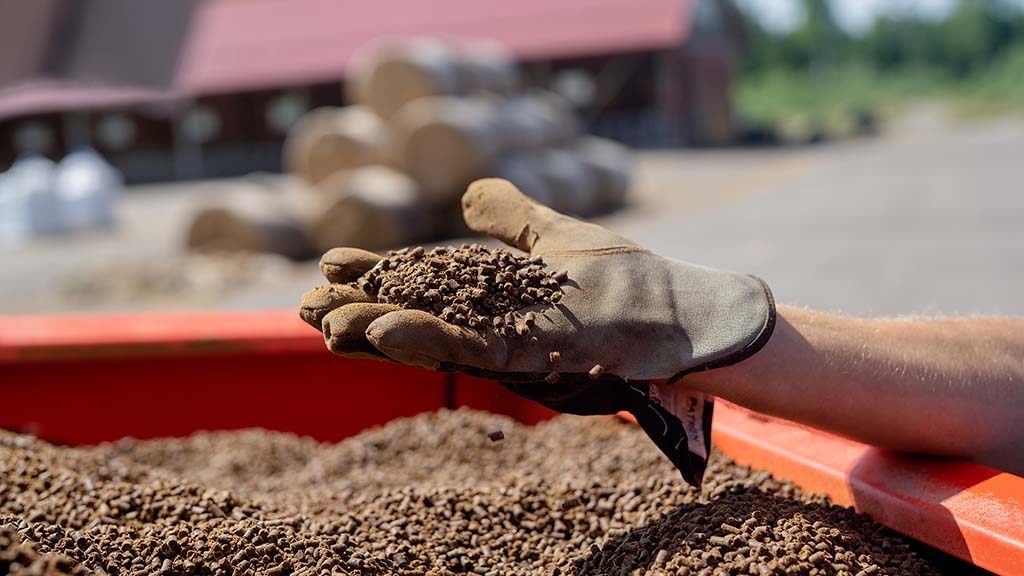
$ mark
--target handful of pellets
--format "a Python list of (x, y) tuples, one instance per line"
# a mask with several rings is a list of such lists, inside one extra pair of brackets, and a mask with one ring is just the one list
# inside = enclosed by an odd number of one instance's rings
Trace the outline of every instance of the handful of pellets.
[(564, 271), (553, 273), (547, 270), (540, 256), (519, 256), (499, 247), (492, 251), (480, 244), (464, 244), (459, 247), (436, 247), (428, 251), (421, 247), (388, 252), (387, 256), (356, 282), (363, 290), (377, 297), (379, 302), (428, 312), (451, 324), (478, 329), (492, 327), (506, 337), (527, 336), (536, 319), (535, 312), (519, 313), (523, 308), (536, 304), (555, 304), (561, 299), (562, 293), (559, 285), (568, 279)]

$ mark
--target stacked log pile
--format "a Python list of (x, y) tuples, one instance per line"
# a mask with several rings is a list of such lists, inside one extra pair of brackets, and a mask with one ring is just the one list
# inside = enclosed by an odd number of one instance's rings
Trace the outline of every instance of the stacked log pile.
[(300, 257), (304, 245), (308, 257), (341, 245), (377, 250), (464, 234), (457, 202), (468, 184), (476, 179), (497, 176), (510, 180), (533, 198), (560, 211), (584, 217), (614, 210), (624, 203), (630, 180), (630, 155), (624, 147), (611, 141), (581, 134), (573, 110), (560, 96), (546, 91), (522, 88), (518, 67), (509, 55), (494, 45), (456, 46), (434, 39), (414, 39), (369, 45), (354, 59), (345, 92), (353, 105), (313, 109), (292, 128), (285, 143), (283, 166), (305, 189), (305, 201), (273, 202), (254, 192), (250, 201), (255, 207), (239, 208), (239, 202), (205, 207), (196, 216), (187, 241), (191, 248), (203, 250), (259, 250)]

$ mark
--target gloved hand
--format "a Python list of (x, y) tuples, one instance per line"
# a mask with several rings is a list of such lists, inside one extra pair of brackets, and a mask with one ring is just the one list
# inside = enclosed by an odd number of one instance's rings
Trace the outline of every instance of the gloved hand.
[(665, 259), (599, 226), (564, 216), (525, 197), (506, 180), (488, 179), (474, 182), (461, 200), (467, 226), (541, 258), (551, 270), (568, 272), (561, 299), (554, 305), (534, 305), (522, 311), (534, 311), (537, 319), (529, 337), (506, 338), (490, 328), (480, 330), (449, 324), (426, 312), (380, 303), (351, 283), (381, 260), (379, 255), (343, 247), (324, 254), (320, 267), (332, 285), (315, 288), (303, 297), (300, 316), (323, 331), (329, 350), (346, 356), (383, 358), (432, 369), (455, 370), (499, 381), (511, 390), (559, 411), (591, 415), (628, 410), (691, 483), (699, 484), (708, 452), (712, 404), (702, 396), (665, 391), (687, 373), (733, 364), (757, 352), (771, 335), (776, 315), (770, 291), (760, 279)]

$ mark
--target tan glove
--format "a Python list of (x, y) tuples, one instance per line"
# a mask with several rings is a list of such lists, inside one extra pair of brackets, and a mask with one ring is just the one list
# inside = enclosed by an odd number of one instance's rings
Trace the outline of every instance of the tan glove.
[[(728, 365), (747, 358), (763, 346), (772, 333), (775, 315), (771, 292), (761, 280), (750, 276), (715, 270), (663, 258), (599, 226), (564, 216), (525, 197), (506, 180), (490, 179), (474, 182), (461, 200), (467, 226), (542, 258), (549, 268), (568, 272), (561, 299), (556, 305), (535, 305), (523, 310), (537, 313), (531, 338), (507, 338), (490, 329), (478, 330), (449, 324), (426, 312), (370, 302), (371, 297), (350, 283), (373, 266), (382, 257), (360, 250), (341, 248), (326, 253), (320, 265), (332, 285), (316, 288), (304, 296), (300, 313), (306, 321), (323, 330), (328, 347), (335, 353), (358, 357), (374, 356), (432, 369), (451, 370), (496, 379), (514, 391), (560, 411), (585, 414), (630, 411), (691, 483), (698, 483), (706, 461), (712, 404), (698, 395), (679, 402), (679, 394), (667, 395), (664, 388), (688, 373)], [(653, 386), (641, 381), (668, 381)]]

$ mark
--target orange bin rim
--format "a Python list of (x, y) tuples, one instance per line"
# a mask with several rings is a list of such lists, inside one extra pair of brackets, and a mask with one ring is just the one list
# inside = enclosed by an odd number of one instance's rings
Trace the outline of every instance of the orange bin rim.
[(283, 352), (323, 350), (324, 344), (311, 327), (300, 320), (293, 309), (255, 312), (195, 312), (144, 314), (135, 313), (44, 316), (0, 316), (0, 364), (64, 359), (113, 358), (130, 356), (193, 354)]
[[(894, 454), (808, 428), (757, 415), (720, 401), (713, 425), (714, 440), (722, 451), (740, 462), (793, 481), (810, 491), (828, 494), (834, 502), (855, 507), (886, 526), (985, 569), (1004, 575), (1024, 574), (1024, 478), (968, 462)], [(116, 365), (118, 359), (175, 356), (326, 354), (322, 339), (291, 310), (284, 311), (0, 317), (0, 373), (5, 365), (26, 366), (97, 360)], [(455, 381), (458, 386), (473, 386), (469, 379)], [(4, 394), (4, 379), (0, 378), (0, 400)]]

